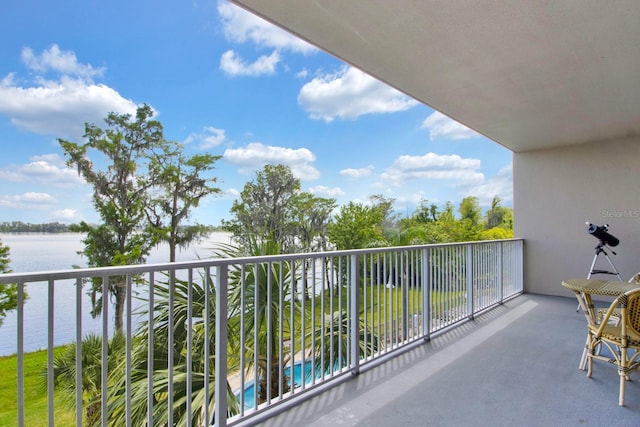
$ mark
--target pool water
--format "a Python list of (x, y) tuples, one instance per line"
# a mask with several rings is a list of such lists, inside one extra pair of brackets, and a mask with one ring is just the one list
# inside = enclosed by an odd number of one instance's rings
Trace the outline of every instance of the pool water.
[[(305, 361), (304, 374), (303, 376), (302, 364), (300, 361), (294, 365), (293, 379), (296, 388), (304, 384), (311, 384), (312, 360)], [(244, 405), (245, 409), (250, 409), (254, 408), (255, 402), (255, 385), (253, 382), (244, 389)], [(285, 367), (284, 372), (289, 383), (291, 381), (290, 373), (291, 369), (290, 367)], [(321, 371), (316, 371), (316, 379), (321, 377)], [(240, 400), (240, 392), (236, 393), (236, 397)]]

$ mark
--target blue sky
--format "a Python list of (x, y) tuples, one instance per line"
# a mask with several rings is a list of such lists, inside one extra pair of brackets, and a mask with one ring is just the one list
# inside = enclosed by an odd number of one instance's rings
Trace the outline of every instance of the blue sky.
[(223, 194), (206, 199), (191, 218), (203, 224), (218, 224), (222, 218), (229, 218), (229, 209), (243, 187), (267, 163), (289, 165), (304, 189), (318, 196), (336, 198), (340, 205), (349, 201), (366, 202), (373, 193), (394, 199), (397, 213), (410, 213), (421, 199), (441, 205), (450, 200), (456, 205), (467, 195), (477, 196), (485, 209), (495, 194), (509, 207), (512, 202), (512, 155), (508, 150), (342, 62), (225, 1), (130, 1), (64, 0), (57, 2), (23, 1), (6, 3), (0, 16), (0, 205), (0, 221), (51, 222), (98, 221), (90, 202), (91, 190), (65, 162), (57, 137), (81, 143), (85, 121), (101, 126), (108, 112), (133, 113), (143, 102), (152, 106), (163, 125), (166, 138), (185, 144), (186, 155), (205, 152), (223, 156), (214, 170)]

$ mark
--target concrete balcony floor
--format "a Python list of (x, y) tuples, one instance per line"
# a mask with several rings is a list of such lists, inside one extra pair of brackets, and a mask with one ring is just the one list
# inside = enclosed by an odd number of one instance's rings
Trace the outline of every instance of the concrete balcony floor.
[[(586, 336), (586, 322), (582, 313), (576, 312), (576, 299), (526, 294), (516, 298), (459, 327), (370, 368), (332, 388), (316, 392), (313, 397), (281, 406), (278, 414), (260, 424), (272, 426), (602, 426), (640, 426), (640, 375), (636, 372), (626, 385), (626, 407), (618, 407), (618, 375), (614, 366), (595, 361), (592, 379), (577, 368)], [(253, 424), (258, 420), (249, 420), (242, 425)]]

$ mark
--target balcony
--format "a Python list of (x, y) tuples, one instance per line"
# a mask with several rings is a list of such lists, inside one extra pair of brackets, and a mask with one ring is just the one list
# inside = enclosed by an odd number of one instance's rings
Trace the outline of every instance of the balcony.
[(331, 388), (302, 403), (297, 403), (260, 425), (271, 426), (294, 425), (317, 426), (357, 425), (366, 426), (432, 425), (443, 426), (602, 426), (606, 425), (635, 426), (640, 418), (640, 383), (637, 373), (627, 385), (625, 408), (617, 405), (619, 381), (615, 366), (595, 362), (593, 376), (589, 379), (578, 367), (585, 331), (584, 315), (576, 312), (575, 298), (524, 294), (478, 316), (473, 320), (434, 338), (428, 343), (418, 343), (409, 350)]
[[(75, 286), (73, 309), (76, 317), (76, 343), (84, 337), (82, 286), (88, 280), (101, 283), (105, 292), (114, 279), (128, 290), (122, 350), (112, 350), (105, 339), (101, 346), (99, 387), (90, 393), (78, 375), (75, 396), (77, 425), (86, 420), (89, 405), (98, 424), (169, 425), (188, 420), (194, 425), (246, 425), (269, 421), (272, 425), (355, 423), (384, 425), (411, 424), (431, 419), (433, 424), (477, 424), (482, 420), (514, 425), (523, 420), (541, 420), (540, 424), (577, 424), (582, 420), (616, 420), (638, 417), (640, 397), (636, 381), (629, 387), (627, 408), (616, 408), (617, 377), (610, 367), (598, 367), (591, 381), (577, 367), (585, 327), (582, 315), (576, 312), (573, 299), (521, 295), (523, 240), (500, 241), (241, 258), (227, 258), (181, 263), (76, 270), (48, 273), (2, 275), (0, 282), (44, 287), (49, 297), (47, 386), (50, 424), (54, 423), (54, 402), (55, 292), (62, 287)], [(21, 426), (25, 424), (24, 349), (23, 310), (18, 311), (16, 421)], [(108, 305), (102, 313), (102, 336), (113, 336)], [(75, 372), (83, 372), (82, 357), (75, 357)], [(82, 355), (82, 344), (75, 349), (76, 356)]]

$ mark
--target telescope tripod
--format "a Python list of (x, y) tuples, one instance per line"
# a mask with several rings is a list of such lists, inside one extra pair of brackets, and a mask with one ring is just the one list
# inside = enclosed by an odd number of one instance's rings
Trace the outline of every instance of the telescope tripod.
[[(605, 244), (602, 240), (596, 247), (595, 250), (595, 254), (588, 274), (587, 279), (590, 279), (592, 275), (597, 274), (604, 274), (613, 275), (617, 276), (618, 280), (622, 282), (623, 280), (620, 275), (620, 274), (605, 249)], [(595, 269), (595, 266), (599, 256), (599, 255), (603, 254), (608, 262), (611, 270), (605, 270)], [(616, 254), (613, 250), (609, 249), (615, 256)], [(576, 311), (579, 311), (580, 307), (579, 304)]]
[[(617, 269), (613, 263), (609, 255), (604, 248), (605, 244), (601, 241), (595, 249), (596, 252), (593, 259), (591, 266), (590, 271), (587, 278), (590, 279), (592, 274), (604, 274), (615, 275), (621, 282), (623, 281)], [(604, 255), (610, 266), (612, 270), (596, 270), (595, 265), (600, 254), (604, 254)], [(612, 250), (610, 250), (615, 256), (617, 254)]]

